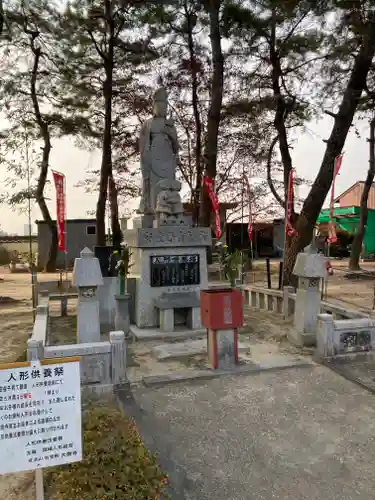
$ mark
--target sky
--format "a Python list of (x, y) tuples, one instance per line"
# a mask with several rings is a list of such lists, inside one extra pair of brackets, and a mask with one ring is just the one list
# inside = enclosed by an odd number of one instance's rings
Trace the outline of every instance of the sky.
[[(95, 209), (97, 197), (96, 193), (89, 194), (84, 192), (84, 188), (77, 188), (76, 184), (85, 178), (85, 170), (100, 167), (100, 151), (89, 152), (78, 149), (75, 145), (72, 138), (65, 138), (54, 141), (50, 161), (50, 168), (64, 173), (66, 177), (67, 199), (67, 218), (85, 218), (90, 216), (89, 212)], [(326, 116), (317, 122), (311, 122), (308, 126), (308, 132), (300, 135), (293, 147), (292, 154), (293, 163), (298, 175), (312, 181), (318, 172), (324, 153), (326, 145), (322, 139), (328, 139), (333, 122), (332, 117)], [(338, 195), (357, 181), (365, 179), (368, 166), (368, 125), (365, 121), (357, 122), (357, 127), (361, 134), (361, 138), (357, 138), (352, 127), (344, 148), (345, 153), (340, 174), (336, 181), (335, 194)], [(0, 205), (0, 229), (10, 234), (25, 234), (28, 221), (27, 214), (21, 214), (16, 211), (12, 211), (9, 207)], [(56, 204), (54, 190), (51, 186), (48, 190), (48, 203), (52, 217), (56, 218)], [(4, 179), (8, 174), (0, 170), (0, 192), (6, 189)], [(32, 221), (42, 218), (36, 205), (32, 211)], [(307, 195), (308, 187), (301, 186), (298, 190), (298, 196), (303, 198)], [(138, 200), (134, 200), (133, 206), (126, 207), (130, 209), (134, 209)], [(52, 181), (52, 175), (49, 171), (49, 180)]]

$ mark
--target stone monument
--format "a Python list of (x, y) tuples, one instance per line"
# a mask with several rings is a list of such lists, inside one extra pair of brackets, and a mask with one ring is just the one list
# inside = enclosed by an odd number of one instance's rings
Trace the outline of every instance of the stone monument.
[(128, 291), (132, 296), (131, 305), (133, 309), (130, 314), (138, 328), (160, 328), (165, 332), (172, 332), (178, 326), (193, 329), (201, 329), (199, 291), (208, 286), (206, 247), (212, 245), (211, 228), (192, 227), (191, 217), (183, 213), (183, 208), (180, 195), (181, 183), (175, 178), (178, 159), (178, 144), (177, 133), (173, 120), (167, 116), (168, 104), (166, 89), (162, 86), (153, 93), (153, 116), (143, 124), (140, 135), (140, 158), (142, 177), (142, 195), (137, 217), (133, 221), (133, 229), (124, 231), (124, 240), (132, 252), (131, 271), (128, 281)]

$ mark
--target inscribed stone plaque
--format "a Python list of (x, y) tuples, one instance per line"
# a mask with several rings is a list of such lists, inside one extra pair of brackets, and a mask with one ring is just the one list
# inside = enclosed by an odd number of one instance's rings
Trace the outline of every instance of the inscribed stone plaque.
[(367, 350), (371, 348), (371, 335), (370, 331), (366, 330), (361, 330), (357, 331), (352, 331), (342, 332), (340, 335), (340, 351), (347, 351), (351, 352)]
[(151, 287), (162, 287), (179, 286), (196, 285), (200, 283), (200, 271), (199, 264), (200, 262), (198, 253), (193, 255), (177, 255), (155, 256), (151, 256)]
[(207, 228), (170, 226), (171, 227), (165, 227), (149, 229), (138, 229), (128, 230), (124, 232), (124, 239), (129, 247), (154, 248), (166, 247), (197, 246), (201, 247), (206, 246), (211, 246), (212, 242), (211, 228)]
[(82, 436), (80, 390), (80, 374), (79, 361), (65, 362), (57, 360), (54, 364), (41, 364), (37, 361), (24, 364), (4, 365), (4, 369), (0, 366), (0, 474), (26, 471), (75, 462), (82, 460)]

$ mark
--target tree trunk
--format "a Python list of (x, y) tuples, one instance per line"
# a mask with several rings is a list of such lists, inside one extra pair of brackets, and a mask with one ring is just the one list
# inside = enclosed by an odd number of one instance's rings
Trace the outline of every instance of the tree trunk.
[(4, 15), (3, 0), (0, 0), (0, 35), (1, 35), (3, 30), (4, 24)]
[[(106, 20), (109, 26), (108, 43), (108, 49), (107, 54), (101, 53), (103, 60), (106, 77), (103, 86), (104, 108), (104, 129), (102, 145), (102, 156), (99, 187), (99, 193), (96, 210), (97, 228), (97, 245), (105, 246), (106, 242), (105, 221), (106, 207), (109, 179), (112, 174), (112, 105), (113, 83), (114, 55), (114, 49), (115, 27), (113, 19), (111, 0), (104, 1), (105, 7)], [(116, 226), (116, 220), (110, 222), (112, 226)], [(113, 206), (117, 206), (117, 193), (116, 196), (116, 202)], [(118, 222), (118, 212), (117, 214), (117, 224)]]
[[(41, 113), (36, 89), (36, 85), (39, 63), (41, 55), (41, 48), (34, 45), (34, 35), (32, 34), (30, 38), (30, 47), (34, 56), (33, 68), (31, 73), (30, 86), (30, 90), (34, 113), (43, 141), (42, 154), (42, 158), (40, 164), (40, 168), (35, 197), (41, 212), (43, 219), (46, 223), (51, 233), (51, 243), (48, 260), (45, 266), (45, 271), (52, 272), (56, 270), (56, 262), (58, 247), (58, 239), (56, 223), (52, 219), (44, 197), (44, 191), (48, 172), (51, 147), (50, 134), (48, 124), (43, 118)], [(25, 31), (28, 32), (26, 25)]]
[[(271, 34), (269, 43), (270, 49), (270, 60), (272, 68), (271, 74), (272, 78), (272, 89), (276, 107), (275, 112), (274, 125), (278, 135), (279, 146), (283, 167), (284, 191), (284, 200), (287, 200), (287, 191), (290, 171), (292, 170), (292, 159), (290, 154), (285, 123), (287, 112), (285, 99), (281, 91), (280, 80), (282, 77), (282, 72), (279, 54), (277, 50), (276, 33), (276, 22), (273, 20), (271, 27)], [(276, 15), (275, 10), (273, 10), (273, 17)]]
[(192, 208), (193, 224), (198, 224), (200, 209), (200, 198), (203, 174), (202, 165), (202, 126), (199, 108), (198, 91), (198, 70), (195, 52), (193, 33), (193, 29), (194, 25), (191, 12), (189, 12), (187, 2), (185, 2), (185, 13), (187, 21), (187, 37), (189, 54), (191, 77), (192, 99), (192, 103), (195, 126), (195, 162), (196, 178), (195, 187), (192, 198), (193, 206)]
[(314, 227), (331, 185), (333, 177), (335, 159), (342, 151), (362, 93), (365, 87), (368, 73), (370, 69), (375, 52), (375, 29), (365, 38), (356, 57), (338, 112), (335, 116), (333, 128), (327, 143), (326, 151), (316, 178), (304, 203), (301, 213), (297, 219), (296, 228), (298, 235), (292, 241), (284, 260), (283, 286), (289, 285), (297, 254), (311, 242)]
[(349, 264), (349, 269), (354, 270), (360, 270), (359, 261), (362, 249), (363, 241), (365, 234), (368, 215), (368, 196), (374, 180), (375, 172), (375, 118), (370, 123), (370, 135), (369, 142), (370, 146), (369, 157), (369, 166), (363, 192), (361, 197), (360, 208), (360, 219), (357, 231), (353, 241)]
[[(209, 13), (210, 25), (210, 38), (212, 53), (212, 76), (210, 96), (210, 102), (207, 121), (207, 131), (205, 141), (205, 151), (204, 155), (205, 165), (205, 174), (214, 180), (216, 176), (217, 150), (219, 128), (221, 116), (223, 89), (224, 62), (221, 45), (220, 20), (220, 0), (207, 0), (206, 7)], [(200, 226), (211, 227), (211, 202), (205, 189), (201, 186)]]
[(109, 190), (108, 188), (111, 220), (112, 242), (113, 247), (116, 248), (120, 247), (122, 240), (122, 234), (119, 221), (118, 202), (117, 194), (117, 190), (115, 182), (111, 173), (109, 180)]
[(272, 178), (272, 157), (275, 146), (278, 141), (278, 134), (271, 142), (268, 152), (267, 159), (266, 172), (267, 170), (267, 182), (271, 192), (274, 197), (280, 206), (285, 209), (286, 205), (286, 203), (281, 197), (278, 193), (274, 185)]
[[(288, 113), (286, 102), (281, 90), (281, 85), (282, 71), (281, 67), (280, 56), (277, 50), (276, 29), (276, 23), (273, 18), (271, 26), (271, 31), (269, 43), (270, 53), (270, 61), (272, 68), (271, 74), (272, 78), (272, 88), (275, 101), (275, 108), (274, 126), (277, 132), (277, 136), (283, 168), (284, 202), (272, 187), (271, 169), (272, 147), (269, 151), (270, 155), (268, 159), (267, 172), (267, 180), (273, 194), (278, 202), (285, 210), (285, 222), (287, 219), (287, 205), (289, 177), (293, 167), (289, 148), (286, 125), (285, 125)], [(285, 255), (288, 251), (291, 245), (292, 238), (285, 233), (284, 250)], [(295, 220), (294, 205), (294, 200), (292, 200), (292, 224)], [(272, 13), (274, 19), (276, 13), (274, 9)]]

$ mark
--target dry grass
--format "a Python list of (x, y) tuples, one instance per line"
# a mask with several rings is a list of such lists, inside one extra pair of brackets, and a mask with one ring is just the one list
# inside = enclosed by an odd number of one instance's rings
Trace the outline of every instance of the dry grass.
[(83, 461), (50, 469), (46, 473), (45, 478), (48, 500), (112, 500), (116, 499), (127, 500), (158, 500), (162, 497), (167, 480), (166, 476), (161, 472), (156, 463), (156, 457), (151, 455), (145, 447), (132, 420), (125, 417), (119, 409), (112, 406), (106, 406), (90, 405), (84, 414), (84, 432), (83, 436), (84, 456)]

